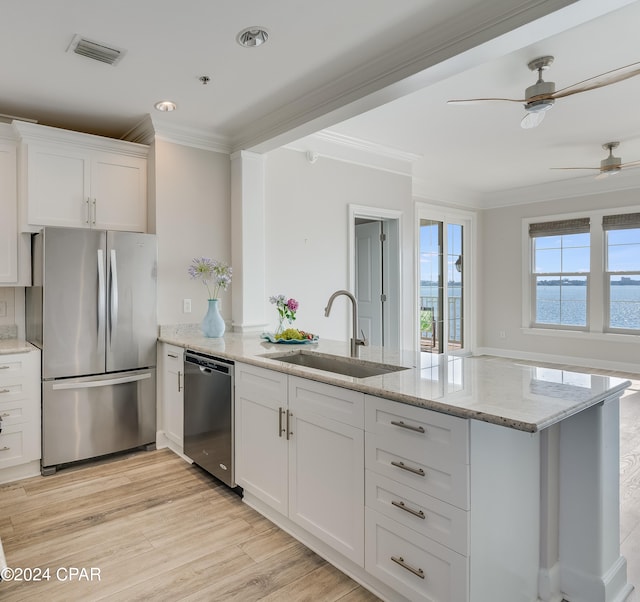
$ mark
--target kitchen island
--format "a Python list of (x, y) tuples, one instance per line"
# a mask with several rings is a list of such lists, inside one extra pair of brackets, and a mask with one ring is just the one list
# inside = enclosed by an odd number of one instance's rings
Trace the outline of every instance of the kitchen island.
[[(626, 580), (626, 562), (619, 552), (619, 467), (618, 398), (629, 383), (621, 379), (566, 371), (554, 366), (535, 366), (501, 358), (424, 355), (369, 347), (362, 349), (361, 359), (407, 369), (362, 379), (287, 363), (265, 356), (303, 349), (336, 356), (349, 356), (349, 344), (332, 340), (303, 345), (270, 344), (255, 334), (229, 334), (221, 339), (206, 339), (191, 329), (162, 328), (160, 341), (236, 361), (236, 451), (240, 483), (245, 489), (245, 501), (380, 596), (390, 600), (552, 601), (623, 602), (633, 588)], [(267, 456), (272, 442), (258, 430), (243, 430), (251, 421), (250, 410), (269, 397), (271, 383), (280, 392), (274, 406), (273, 421), (282, 420), (282, 407), (286, 408), (288, 477), (283, 496), (268, 494), (261, 474), (252, 474), (251, 466)], [(327, 517), (327, 528), (319, 529), (325, 517), (309, 515), (318, 508), (303, 507), (305, 490), (327, 491), (314, 485), (323, 479), (323, 465), (315, 458), (325, 455), (331, 467), (337, 464), (332, 447), (362, 455), (361, 478), (351, 457), (342, 475), (351, 492), (343, 494), (340, 503), (350, 502), (349, 522), (333, 525), (347, 531), (353, 523), (359, 531), (339, 538)], [(385, 430), (381, 417), (388, 415), (405, 437), (425, 437), (416, 456), (420, 464), (410, 465), (404, 442)], [(337, 414), (322, 416), (320, 400), (348, 399), (352, 416), (347, 420)], [(395, 466), (401, 463), (400, 477), (390, 479), (385, 464), (390, 440), (398, 439)], [(309, 442), (320, 431), (333, 433), (324, 449), (304, 450), (302, 433), (307, 433)], [(395, 536), (408, 543), (407, 553), (383, 558), (386, 546), (396, 546)], [(429, 532), (425, 525), (435, 523), (437, 517), (445, 517), (445, 526)], [(384, 488), (395, 487), (398, 499), (384, 501)], [(415, 529), (403, 519), (420, 507)], [(401, 520), (389, 520), (384, 512), (400, 507)], [(314, 464), (311, 478), (299, 469), (303, 461)], [(271, 419), (264, 406), (260, 419), (264, 424)], [(407, 433), (407, 427), (421, 424), (419, 433)], [(428, 440), (435, 433), (445, 434), (441, 442)], [(274, 438), (277, 445), (284, 443), (285, 436)], [(289, 415), (293, 424), (289, 440)], [(407, 561), (415, 551), (416, 562)], [(303, 487), (295, 482), (305, 478)]]

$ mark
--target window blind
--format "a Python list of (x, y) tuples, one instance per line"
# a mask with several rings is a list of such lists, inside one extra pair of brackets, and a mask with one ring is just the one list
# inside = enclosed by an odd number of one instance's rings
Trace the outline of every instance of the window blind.
[(629, 213), (627, 214), (623, 214), (607, 216), (603, 216), (603, 220), (602, 224), (603, 230), (612, 230), (627, 229), (640, 228), (640, 213)]
[(529, 226), (529, 236), (533, 238), (537, 237), (576, 234), (589, 233), (590, 229), (590, 218), (579, 218), (555, 221), (551, 221), (538, 223), (531, 223)]

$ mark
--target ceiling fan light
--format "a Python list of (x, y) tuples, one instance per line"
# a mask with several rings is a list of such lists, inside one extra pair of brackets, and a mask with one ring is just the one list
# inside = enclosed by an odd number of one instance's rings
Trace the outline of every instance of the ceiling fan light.
[(537, 127), (543, 120), (546, 114), (546, 110), (539, 110), (537, 111), (527, 111), (526, 115), (522, 120), (520, 125), (524, 129), (529, 129)]

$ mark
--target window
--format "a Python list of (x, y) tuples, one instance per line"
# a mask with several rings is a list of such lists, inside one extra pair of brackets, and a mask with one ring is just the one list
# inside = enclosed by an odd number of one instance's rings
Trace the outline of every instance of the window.
[(527, 222), (530, 250), (529, 274), (525, 325), (537, 329), (545, 328), (628, 334), (640, 334), (640, 213), (609, 213), (593, 211), (587, 216), (544, 222)]
[(419, 317), (419, 347), (422, 352), (433, 353), (444, 353), (459, 352), (469, 347), (466, 335), (469, 301), (464, 291), (467, 285), (465, 252), (467, 248), (470, 226), (468, 220), (452, 217), (429, 215), (425, 211), (425, 216), (419, 219)]
[(590, 269), (590, 249), (589, 218), (581, 219), (536, 223), (530, 225), (529, 232), (532, 242), (533, 267), (532, 271), (534, 300), (532, 306), (534, 310), (533, 323), (538, 326), (559, 326), (585, 329), (588, 325), (588, 315), (587, 311), (589, 282), (588, 277)]
[(607, 329), (613, 331), (625, 331), (640, 330), (640, 213), (607, 216), (603, 217), (603, 228), (605, 232), (606, 250), (606, 271), (605, 275), (607, 300)]

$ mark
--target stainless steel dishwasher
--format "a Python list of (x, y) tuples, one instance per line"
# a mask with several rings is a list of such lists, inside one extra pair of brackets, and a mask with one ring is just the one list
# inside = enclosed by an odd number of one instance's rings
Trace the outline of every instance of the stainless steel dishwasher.
[(187, 350), (185, 354), (184, 381), (184, 453), (196, 464), (232, 488), (236, 487), (234, 468), (234, 363), (227, 360)]

